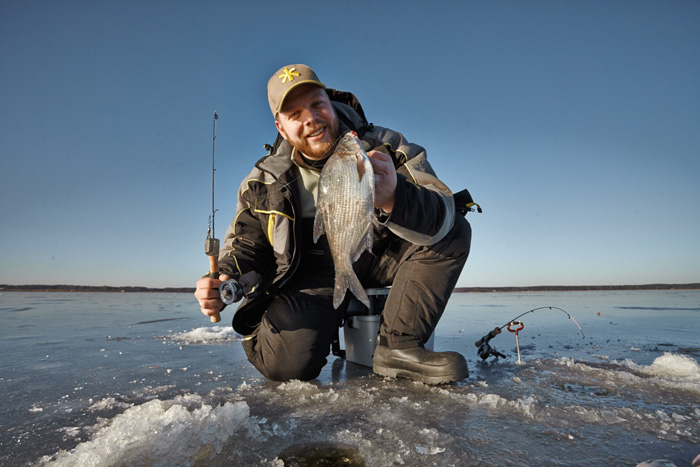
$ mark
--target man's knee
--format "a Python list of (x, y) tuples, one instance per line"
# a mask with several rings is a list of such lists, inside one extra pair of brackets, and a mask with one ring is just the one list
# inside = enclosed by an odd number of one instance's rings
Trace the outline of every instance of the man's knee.
[(306, 381), (317, 378), (327, 361), (320, 349), (298, 347), (290, 344), (288, 340), (281, 337), (278, 330), (277, 332), (264, 317), (262, 323), (252, 338), (243, 342), (244, 349), (249, 360), (264, 377), (273, 381), (287, 381), (295, 379)]
[(326, 362), (325, 357), (321, 365), (317, 362), (294, 360), (289, 360), (285, 362), (274, 361), (261, 367), (256, 367), (260, 372), (264, 376), (268, 379), (274, 381), (283, 382), (293, 380), (309, 381), (317, 378)]
[(463, 217), (457, 216), (452, 228), (444, 238), (439, 242), (430, 248), (443, 257), (466, 261), (470, 251), (472, 233), (470, 223)]
[(455, 239), (457, 243), (459, 248), (461, 248), (463, 256), (468, 256), (470, 249), (471, 245), (472, 233), (471, 227), (468, 221), (463, 217), (458, 216), (455, 220), (455, 224), (453, 228), (455, 232)]

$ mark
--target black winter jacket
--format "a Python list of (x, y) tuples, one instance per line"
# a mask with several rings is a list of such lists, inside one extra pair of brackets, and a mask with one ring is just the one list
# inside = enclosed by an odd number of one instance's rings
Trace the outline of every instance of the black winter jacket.
[[(252, 333), (277, 290), (293, 276), (299, 263), (301, 239), (301, 208), (299, 190), (300, 169), (292, 160), (292, 146), (284, 140), (273, 153), (262, 158), (239, 186), (237, 212), (225, 235), (219, 258), (220, 271), (242, 282), (248, 294), (233, 317), (233, 329), (244, 336)], [(339, 119), (341, 134), (348, 130), (357, 131), (366, 151), (380, 150), (392, 156), (397, 172), (397, 186), (394, 208), (389, 215), (379, 215), (374, 232), (375, 238), (395, 235), (416, 244), (429, 245), (440, 241), (454, 225), (455, 207), (451, 192), (436, 176), (427, 160), (423, 147), (407, 142), (400, 133), (384, 128), (367, 124), (362, 113), (345, 104), (332, 102)]]

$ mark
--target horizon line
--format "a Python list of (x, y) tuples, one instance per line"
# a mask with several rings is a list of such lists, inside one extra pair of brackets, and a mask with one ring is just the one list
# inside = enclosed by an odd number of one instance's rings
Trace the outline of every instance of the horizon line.
[[(690, 283), (657, 283), (635, 284), (603, 285), (547, 285), (525, 286), (456, 286), (453, 291), (457, 293), (472, 292), (494, 292), (525, 291), (583, 291), (606, 290), (672, 290), (676, 289), (689, 290), (700, 289), (700, 281)], [(114, 286), (104, 285), (98, 286), (88, 285), (52, 284), (24, 284), (20, 285), (6, 284), (0, 284), (0, 291), (70, 292), (91, 291), (116, 292), (193, 292), (196, 288), (192, 286), (184, 287), (159, 287), (137, 286)]]

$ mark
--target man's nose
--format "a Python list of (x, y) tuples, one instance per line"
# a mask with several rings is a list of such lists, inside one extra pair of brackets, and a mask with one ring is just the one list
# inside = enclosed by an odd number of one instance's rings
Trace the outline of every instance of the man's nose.
[(302, 121), (306, 124), (310, 124), (315, 122), (317, 118), (316, 112), (311, 108), (305, 108), (302, 114)]

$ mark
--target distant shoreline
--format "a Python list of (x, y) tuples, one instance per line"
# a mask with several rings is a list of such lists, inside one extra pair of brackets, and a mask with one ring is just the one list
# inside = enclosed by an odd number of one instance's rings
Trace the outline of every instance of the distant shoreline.
[[(582, 291), (613, 291), (636, 290), (695, 290), (700, 289), (700, 283), (690, 283), (688, 284), (654, 284), (632, 285), (611, 285), (555, 286), (522, 286), (500, 287), (458, 287), (454, 289), (454, 293), (482, 293), (505, 292), (537, 292)], [(0, 292), (99, 292), (122, 293), (194, 293), (195, 289), (191, 287), (180, 287), (155, 288), (132, 286), (91, 286), (69, 285), (14, 285), (0, 284)]]
[(637, 290), (696, 290), (700, 289), (700, 283), (689, 283), (687, 284), (654, 284), (632, 285), (593, 285), (571, 286), (525, 286), (503, 287), (458, 287), (454, 289), (454, 293), (477, 293), (500, 292), (541, 292), (545, 291), (549, 292), (568, 291), (614, 291)]
[(92, 286), (70, 285), (14, 285), (0, 284), (0, 292), (96, 292), (119, 293), (194, 293), (195, 288), (191, 287), (180, 287), (154, 288), (135, 286)]

